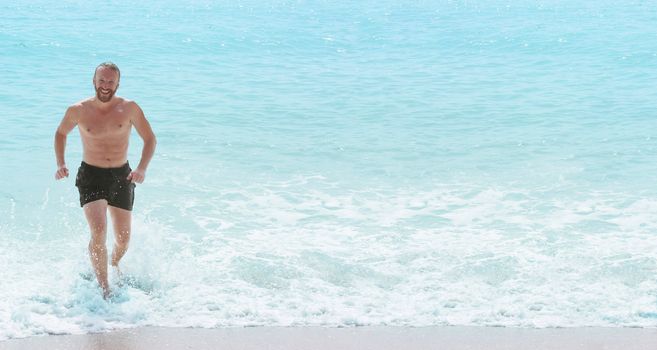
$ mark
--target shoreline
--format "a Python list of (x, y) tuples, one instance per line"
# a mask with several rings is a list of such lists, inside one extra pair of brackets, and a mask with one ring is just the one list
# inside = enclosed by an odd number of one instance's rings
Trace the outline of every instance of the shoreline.
[(624, 350), (657, 349), (657, 328), (607, 328), (601, 327), (579, 328), (546, 328), (542, 329), (466, 326), (398, 327), (379, 327), (329, 328), (315, 326), (311, 327), (259, 327), (206, 329), (202, 328), (181, 328), (145, 327), (79, 335), (58, 335), (38, 336), (0, 341), (0, 350), (62, 349), (108, 350), (185, 349), (240, 349), (244, 350), (267, 349), (293, 350), (298, 349), (382, 350), (389, 349), (444, 349), (457, 350), (474, 349), (507, 350), (534, 349), (538, 350), (555, 349), (565, 350), (574, 349), (620, 349)]

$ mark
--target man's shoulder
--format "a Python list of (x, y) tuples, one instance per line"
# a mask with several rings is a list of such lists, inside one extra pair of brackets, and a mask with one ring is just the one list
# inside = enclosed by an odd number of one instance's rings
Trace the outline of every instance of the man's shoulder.
[(72, 104), (67, 108), (66, 113), (66, 117), (71, 118), (73, 118), (77, 120), (81, 114), (81, 112), (85, 107), (87, 100), (83, 100)]
[(138, 113), (136, 114), (142, 113), (142, 111), (140, 107), (135, 101), (124, 98), (122, 98), (121, 105), (125, 108), (130, 112), (133, 113)]
[(69, 106), (68, 109), (71, 110), (76, 111), (86, 107), (90, 102), (92, 98), (88, 98), (74, 103)]
[(139, 108), (138, 104), (133, 100), (121, 97), (121, 101), (120, 103), (124, 106), (130, 108)]

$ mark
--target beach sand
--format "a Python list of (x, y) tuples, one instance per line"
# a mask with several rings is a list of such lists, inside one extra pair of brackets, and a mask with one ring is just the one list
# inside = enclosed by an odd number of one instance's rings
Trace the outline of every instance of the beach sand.
[(504, 349), (557, 349), (561, 350), (580, 349), (620, 349), (624, 350), (641, 349), (657, 349), (657, 329), (633, 328), (571, 328), (531, 329), (492, 327), (445, 327), (412, 328), (390, 327), (326, 328), (320, 327), (259, 327), (206, 329), (149, 327), (82, 335), (52, 335), (0, 341), (0, 349), (6, 350), (61, 349), (91, 350), (212, 349), (283, 349), (287, 350), (304, 349), (330, 349), (353, 350), (418, 349), (485, 349), (489, 350)]

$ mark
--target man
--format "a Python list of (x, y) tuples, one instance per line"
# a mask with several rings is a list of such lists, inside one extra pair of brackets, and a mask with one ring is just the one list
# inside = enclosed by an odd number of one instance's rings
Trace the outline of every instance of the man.
[[(150, 125), (139, 106), (134, 102), (114, 95), (119, 87), (120, 75), (119, 67), (110, 62), (104, 62), (97, 67), (94, 74), (93, 82), (96, 95), (70, 106), (67, 110), (55, 134), (55, 153), (58, 168), (54, 177), (58, 180), (70, 176), (64, 157), (67, 135), (74, 127), (78, 126), (83, 146), (83, 161), (78, 170), (76, 181), (80, 196), (80, 202), (88, 222), (91, 233), (89, 249), (92, 266), (105, 299), (110, 296), (107, 269), (108, 260), (106, 247), (107, 211), (109, 209), (114, 229), (115, 241), (111, 257), (111, 264), (119, 278), (120, 272), (117, 265), (127, 251), (131, 233), (131, 211), (133, 206), (135, 183), (143, 183), (146, 171), (155, 149), (156, 139)], [(133, 125), (144, 143), (140, 162), (135, 170), (131, 169), (127, 161), (128, 142)]]

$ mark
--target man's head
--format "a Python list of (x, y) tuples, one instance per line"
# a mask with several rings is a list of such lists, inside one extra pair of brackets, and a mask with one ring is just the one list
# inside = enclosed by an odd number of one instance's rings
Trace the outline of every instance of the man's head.
[(105, 103), (110, 101), (116, 92), (119, 86), (120, 72), (118, 66), (111, 62), (105, 62), (96, 67), (93, 80), (94, 86), (98, 100)]

